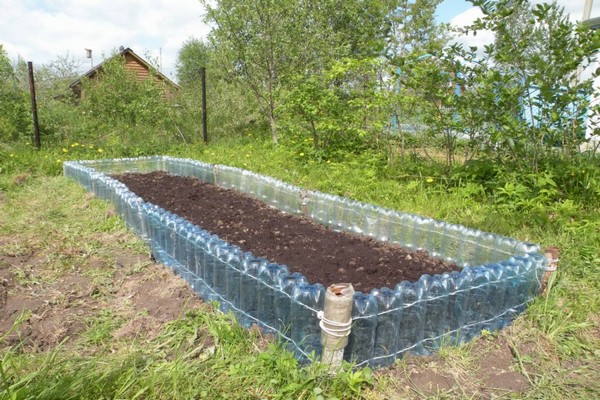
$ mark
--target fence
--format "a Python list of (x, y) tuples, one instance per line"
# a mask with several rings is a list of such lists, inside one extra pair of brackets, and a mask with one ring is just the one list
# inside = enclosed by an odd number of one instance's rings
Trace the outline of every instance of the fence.
[(258, 324), (263, 330), (278, 335), (298, 358), (304, 360), (319, 356), (322, 350), (318, 313), (322, 310), (326, 290), (319, 282), (307, 282), (305, 277), (282, 266), (246, 252), (178, 216), (155, 205), (147, 203), (109, 175), (130, 172), (166, 171), (173, 174), (195, 177), (222, 187), (235, 189), (290, 214), (301, 215), (337, 230), (357, 233), (399, 245), (410, 250), (425, 250), (432, 256), (461, 265), (462, 271), (430, 276), (425, 274), (416, 282), (401, 281), (393, 288), (381, 288), (368, 293), (357, 292), (353, 297), (352, 328), (343, 358), (359, 365), (384, 366), (406, 353), (428, 354), (444, 344), (457, 344), (468, 341), (485, 330), (495, 331), (509, 324), (539, 292), (543, 275), (549, 265), (537, 245), (416, 215), (404, 213), (324, 193), (304, 190), (275, 179), (237, 168), (163, 156), (136, 158), (64, 162), (64, 173), (101, 198), (111, 202), (129, 227), (146, 241), (157, 260), (172, 268), (206, 301), (217, 301), (222, 312), (233, 312), (241, 325)]

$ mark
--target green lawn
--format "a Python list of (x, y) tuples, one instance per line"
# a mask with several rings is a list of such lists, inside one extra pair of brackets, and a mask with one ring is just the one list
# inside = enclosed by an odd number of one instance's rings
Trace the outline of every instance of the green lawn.
[[(27, 149), (10, 149), (12, 156), (2, 158), (0, 166), (0, 282), (5, 279), (0, 304), (7, 310), (12, 297), (27, 299), (21, 308), (23, 315), (13, 315), (14, 332), (0, 336), (0, 398), (204, 398), (309, 399), (466, 398), (490, 397), (511, 398), (600, 398), (600, 206), (564, 201), (533, 209), (508, 207), (481, 196), (472, 184), (447, 191), (433, 174), (400, 179), (382, 171), (379, 162), (370, 157), (349, 156), (342, 162), (308, 160), (304, 155), (249, 139), (242, 141), (172, 149), (167, 154), (242, 167), (298, 185), (493, 232), (561, 249), (559, 269), (552, 280), (550, 290), (531, 305), (527, 312), (506, 330), (490, 334), (459, 348), (447, 347), (432, 357), (407, 357), (391, 368), (377, 371), (345, 369), (333, 377), (318, 363), (302, 366), (277, 344), (256, 331), (240, 329), (229, 317), (198, 301), (175, 278), (150, 261), (144, 243), (126, 230), (109, 205), (88, 196), (83, 189), (57, 174), (62, 160), (101, 156), (97, 149), (35, 151)], [(174, 305), (167, 317), (137, 303), (144, 293), (159, 285), (170, 290), (156, 295)], [(42, 334), (33, 335), (47, 321), (52, 322)], [(47, 318), (61, 314), (65, 320)]]

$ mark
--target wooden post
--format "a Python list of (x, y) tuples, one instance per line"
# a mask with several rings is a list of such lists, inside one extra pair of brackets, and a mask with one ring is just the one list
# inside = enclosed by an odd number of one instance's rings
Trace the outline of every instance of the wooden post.
[(544, 253), (549, 263), (548, 269), (546, 271), (542, 279), (541, 293), (544, 293), (547, 287), (548, 282), (553, 273), (557, 270), (560, 252), (560, 248), (552, 246), (554, 247), (548, 247), (544, 249)]
[(206, 68), (201, 66), (200, 72), (201, 76), (202, 106), (202, 128), (203, 140), (205, 144), (208, 143), (207, 124), (207, 117), (206, 94)]
[(34, 77), (33, 70), (33, 64), (30, 60), (27, 64), (28, 66), (29, 82), (31, 98), (32, 107), (32, 111), (34, 131), (34, 143), (37, 150), (40, 150), (41, 146), (40, 139), (40, 134), (38, 121), (37, 108)]
[(342, 283), (332, 285), (327, 288), (325, 297), (324, 310), (318, 316), (320, 320), (321, 334), (321, 342), (323, 346), (322, 362), (328, 365), (332, 373), (341, 366), (343, 357), (344, 349), (348, 343), (348, 337), (350, 333), (352, 320), (351, 318), (353, 299), (355, 291), (351, 283)]

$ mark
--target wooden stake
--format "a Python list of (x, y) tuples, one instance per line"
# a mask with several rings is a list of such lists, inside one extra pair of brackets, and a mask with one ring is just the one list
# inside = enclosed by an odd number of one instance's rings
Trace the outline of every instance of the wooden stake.
[(560, 252), (560, 248), (553, 246), (544, 249), (544, 253), (548, 261), (549, 266), (544, 275), (542, 279), (541, 292), (543, 294), (547, 287), (548, 282), (553, 273), (557, 270)]
[(352, 320), (351, 318), (353, 298), (355, 292), (352, 284), (348, 283), (332, 284), (327, 288), (323, 312), (319, 314), (321, 331), (321, 342), (323, 346), (322, 362), (328, 365), (332, 373), (341, 366), (343, 358), (344, 349), (348, 342), (348, 337), (350, 333)]

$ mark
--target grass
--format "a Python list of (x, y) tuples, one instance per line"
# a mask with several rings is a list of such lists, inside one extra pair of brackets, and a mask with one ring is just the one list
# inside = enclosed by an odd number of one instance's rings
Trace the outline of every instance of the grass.
[[(15, 255), (41, 257), (40, 269), (31, 275), (22, 264), (14, 272), (17, 280), (27, 288), (58, 280), (77, 269), (96, 286), (90, 295), (99, 308), (87, 310), (78, 340), (68, 340), (44, 350), (32, 351), (24, 343), (8, 345), (0, 341), (0, 399), (51, 398), (242, 398), (293, 399), (476, 398), (484, 393), (489, 397), (552, 398), (592, 398), (600, 396), (600, 298), (597, 294), (600, 287), (600, 210), (597, 205), (572, 204), (566, 212), (559, 203), (516, 213), (472, 194), (478, 190), (469, 185), (449, 191), (424, 176), (405, 180), (390, 178), (381, 173), (380, 161), (367, 156), (347, 156), (344, 161), (314, 161), (282, 146), (276, 147), (249, 137), (242, 140), (170, 149), (166, 154), (237, 166), (273, 176), (297, 185), (511, 236), (522, 240), (561, 247), (559, 270), (545, 295), (538, 298), (510, 328), (457, 348), (443, 348), (436, 357), (402, 359), (391, 369), (382, 371), (352, 370), (349, 366), (333, 377), (318, 363), (302, 367), (290, 354), (261, 337), (257, 332), (240, 329), (230, 318), (207, 307), (191, 310), (163, 326), (154, 338), (115, 339), (115, 331), (128, 319), (122, 307), (109, 302), (118, 289), (116, 283), (147, 272), (149, 267), (139, 262), (118, 277), (117, 257), (125, 250), (137, 256), (148, 253), (142, 241), (125, 231), (123, 223), (110, 212), (110, 206), (87, 196), (82, 188), (57, 175), (61, 149), (50, 149), (37, 153), (25, 147), (8, 149), (14, 156), (0, 164), (0, 256)], [(524, 378), (528, 389), (521, 393), (485, 387), (481, 360), (494, 355), (501, 347), (510, 359), (510, 369)], [(431, 391), (415, 380), (414, 371), (443, 374), (452, 377), (454, 386)], [(86, 148), (73, 157), (92, 156)], [(540, 212), (550, 217), (539, 219)]]

